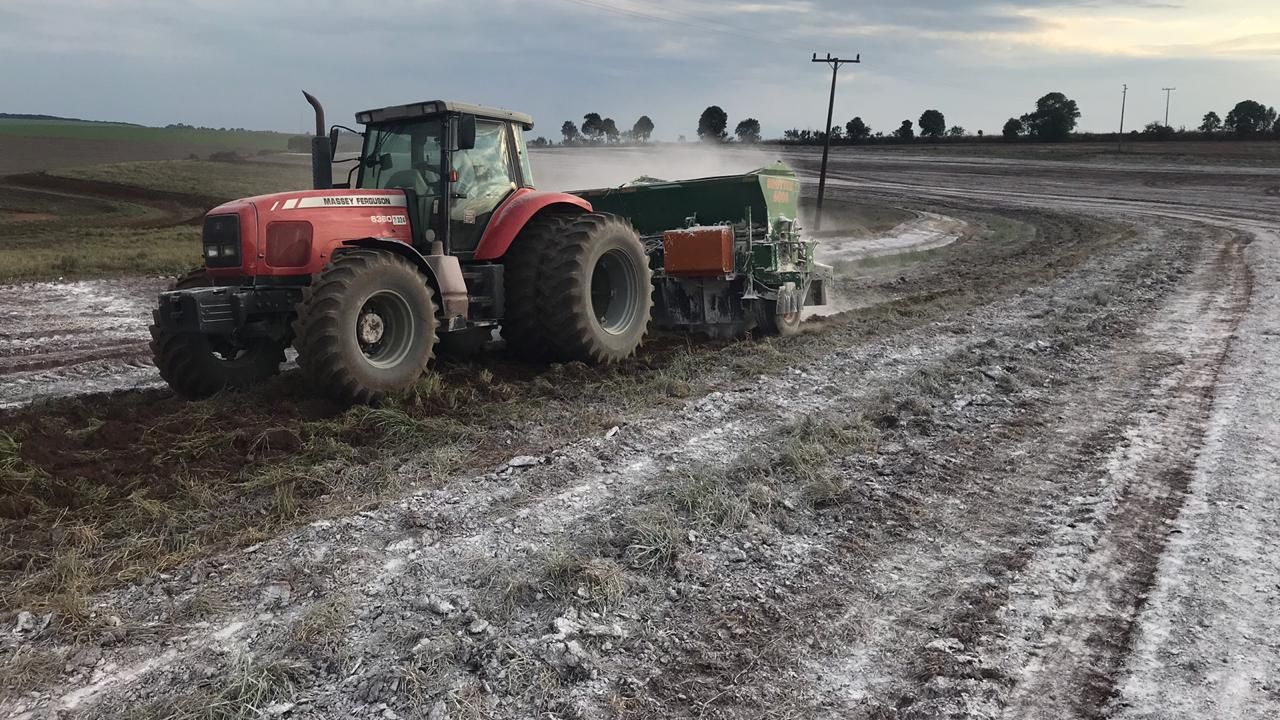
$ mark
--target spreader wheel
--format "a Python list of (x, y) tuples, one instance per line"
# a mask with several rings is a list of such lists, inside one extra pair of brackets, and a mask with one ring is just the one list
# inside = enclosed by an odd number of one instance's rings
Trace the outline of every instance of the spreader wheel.
[(800, 332), (802, 320), (801, 304), (794, 301), (798, 292), (794, 284), (789, 282), (778, 289), (780, 299), (792, 301), (787, 303), (793, 309), (781, 310), (783, 304), (775, 300), (758, 300), (755, 305), (757, 330), (760, 334), (787, 337), (796, 335)]

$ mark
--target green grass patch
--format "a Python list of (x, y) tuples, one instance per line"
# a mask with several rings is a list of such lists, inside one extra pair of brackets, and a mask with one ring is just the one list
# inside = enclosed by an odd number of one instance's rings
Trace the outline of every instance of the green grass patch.
[(10, 119), (0, 119), (0, 135), (48, 138), (71, 138), (88, 140), (138, 142), (190, 145), (207, 145), (214, 149), (234, 149), (256, 152), (262, 150), (286, 152), (290, 134), (265, 131), (182, 128), (159, 128), (136, 125), (67, 120)]
[(200, 160), (164, 160), (128, 162), (55, 170), (49, 173), (56, 176), (110, 183), (124, 186), (190, 194), (199, 196), (228, 200), (310, 187), (310, 165), (299, 165), (254, 162), (220, 162)]
[(176, 275), (200, 263), (199, 224), (191, 222), (216, 202), (308, 186), (308, 167), (250, 162), (152, 161), (120, 163), (54, 171), (51, 176), (106, 184), (99, 195), (78, 195), (74, 192), (100, 192), (96, 189), (71, 187), (47, 189), (6, 188), (0, 203), (0, 282), (123, 275)]
[(176, 275), (200, 263), (200, 228), (193, 226), (178, 226), (166, 228), (71, 228), (55, 236), (41, 235), (20, 239), (0, 238), (0, 282), (62, 278), (81, 278), (120, 275)]

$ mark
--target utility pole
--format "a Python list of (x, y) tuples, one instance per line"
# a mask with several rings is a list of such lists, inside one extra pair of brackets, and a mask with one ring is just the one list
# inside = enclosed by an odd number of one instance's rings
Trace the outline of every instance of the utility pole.
[(1166, 92), (1166, 108), (1165, 121), (1164, 123), (1165, 127), (1169, 127), (1169, 112), (1171, 92), (1177, 89), (1172, 87), (1166, 87), (1161, 89)]
[(1123, 141), (1125, 106), (1127, 98), (1127, 84), (1124, 84), (1122, 94), (1122, 106), (1120, 120), (1120, 127), (1118, 141), (1118, 152), (1122, 154), (1123, 148)]
[(815, 231), (821, 230), (822, 220), (822, 213), (831, 136), (831, 128), (833, 115), (836, 84), (839, 67), (844, 64), (855, 64), (860, 63), (860, 53), (851, 60), (832, 57), (828, 52), (825, 58), (819, 58), (814, 52), (812, 62), (820, 62), (828, 64), (832, 69), (832, 79), (821, 168), (817, 204), (817, 212), (815, 222)]

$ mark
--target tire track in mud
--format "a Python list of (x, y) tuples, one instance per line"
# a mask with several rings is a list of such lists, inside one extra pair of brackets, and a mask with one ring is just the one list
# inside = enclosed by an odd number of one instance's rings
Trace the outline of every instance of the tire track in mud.
[(1015, 617), (1036, 616), (1050, 625), (1034, 642), (1038, 650), (1025, 660), (1021, 672), (1012, 674), (1015, 685), (1004, 711), (1008, 718), (1102, 718), (1114, 692), (1118, 674), (1130, 650), (1136, 619), (1156, 578), (1157, 567), (1169, 537), (1167, 526), (1181, 509), (1208, 418), (1219, 376), (1235, 333), (1248, 308), (1253, 280), (1241, 254), (1248, 240), (1235, 235), (1226, 242), (1184, 297), (1176, 300), (1150, 332), (1144, 352), (1156, 359), (1173, 358), (1177, 366), (1160, 380), (1131, 427), (1107, 459), (1103, 476), (1097, 480), (1103, 494), (1089, 523), (1093, 533), (1083, 545), (1059, 538), (1052, 557), (1039, 559), (1052, 567), (1030, 569), (1027, 574), (1063, 575), (1062, 548), (1075, 546), (1085, 551), (1066, 572), (1072, 579), (1067, 586), (1038, 586), (1036, 594), (1053, 594), (1059, 601), (1051, 608), (1010, 607), (1007, 612)]
[[(997, 695), (1011, 684), (1012, 669), (975, 653), (976, 647), (990, 632), (1010, 595), (1010, 584), (1040, 547), (1050, 546), (1050, 531), (1063, 522), (1064, 507), (1072, 519), (1089, 510), (1079, 496), (1095, 485), (1084, 467), (1090, 458), (1108, 451), (1128, 420), (1131, 402), (1125, 391), (1130, 386), (1154, 385), (1148, 369), (1127, 360), (1123, 349), (1105, 353), (1121, 359), (1119, 365), (1085, 363), (1072, 369), (1082, 374), (1054, 392), (1053, 403), (1033, 409), (1029, 415), (998, 419), (994, 426), (962, 429), (981, 436), (948, 433), (948, 441), (914, 448), (921, 466), (933, 472), (915, 474), (922, 499), (915, 531), (861, 550), (873, 560), (858, 574), (867, 583), (844, 588), (848, 613), (822, 622), (825, 635), (849, 639), (842, 650), (810, 658), (803, 675), (813, 679), (814, 699), (795, 714), (816, 717), (921, 717), (968, 716), (978, 696)], [(1137, 272), (1148, 262), (1140, 255), (1129, 262), (1130, 271), (1105, 273), (1093, 268), (1094, 280)]]
[[(1109, 450), (1101, 480), (1078, 478), (1090, 512), (1063, 527), (1052, 522), (1039, 532), (1054, 532), (1039, 551), (1024, 547), (1000, 558), (1008, 577), (995, 583), (983, 583), (959, 603), (961, 617), (984, 605), (997, 609), (1001, 622), (976, 638), (966, 638), (959, 653), (944, 645), (918, 656), (914, 675), (923, 680), (892, 704), (894, 717), (968, 716), (1022, 718), (1107, 717), (1133, 645), (1136, 622), (1156, 581), (1172, 525), (1182, 509), (1224, 363), (1249, 305), (1254, 277), (1242, 254), (1249, 243), (1250, 223), (1217, 210), (1194, 208), (1160, 210), (1129, 200), (1104, 200), (1091, 209), (1089, 200), (1053, 199), (1047, 207), (1071, 207), (1090, 214), (1114, 215), (1139, 211), (1143, 222), (1173, 222), (1188, 227), (1219, 227), (1215, 234), (1227, 236), (1184, 294), (1165, 309), (1166, 320), (1151, 327), (1144, 352), (1153, 364), (1138, 413), (1123, 385), (1111, 387), (1116, 394), (1103, 405), (1127, 429), (1121, 438), (1103, 431), (1093, 453)], [(1018, 205), (1036, 201), (1033, 194), (1007, 194), (998, 190), (921, 188), (922, 194), (948, 198), (971, 198), (997, 204), (1011, 196)], [(870, 181), (867, 186), (887, 189), (895, 184)], [(1144, 688), (1145, 679), (1133, 676), (1129, 685)], [(1024, 543), (1037, 535), (1010, 535)], [(1049, 486), (1043, 495), (1053, 497), (1056, 489)], [(1214, 705), (1201, 696), (1192, 702)], [(865, 674), (863, 661), (853, 668)], [(1103, 489), (1089, 493), (1091, 483)]]
[(157, 294), (169, 286), (168, 279), (141, 278), (126, 280), (94, 280), (64, 283), (48, 282), (3, 286), (5, 299), (0, 308), (0, 408), (20, 405), (37, 399), (136, 388), (155, 384), (158, 378), (150, 364), (149, 351), (146, 338), (150, 312)]
[(1275, 683), (1280, 674), (1280, 617), (1274, 612), (1280, 593), (1280, 560), (1274, 552), (1275, 537), (1280, 537), (1280, 488), (1275, 481), (1276, 468), (1280, 468), (1280, 440), (1275, 429), (1280, 407), (1280, 357), (1275, 352), (1280, 316), (1280, 232), (1260, 226), (1245, 253), (1255, 280), (1252, 309), (1237, 331), (1219, 383), (1206, 436), (1182, 512), (1169, 527), (1169, 538), (1157, 572), (1157, 582), (1148, 594), (1119, 690), (1109, 710), (1117, 717), (1149, 720), (1164, 717), (1216, 717), (1260, 720), (1277, 716), (1280, 699)]

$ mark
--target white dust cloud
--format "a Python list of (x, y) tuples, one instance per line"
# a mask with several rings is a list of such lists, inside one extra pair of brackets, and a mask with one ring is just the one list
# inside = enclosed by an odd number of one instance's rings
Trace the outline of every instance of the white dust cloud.
[(780, 159), (778, 155), (758, 148), (737, 146), (713, 146), (692, 143), (681, 145), (655, 145), (649, 146), (560, 148), (531, 151), (535, 182), (539, 189), (558, 191), (615, 187), (644, 176), (668, 180), (685, 180), (703, 177), (742, 174), (768, 165)]

